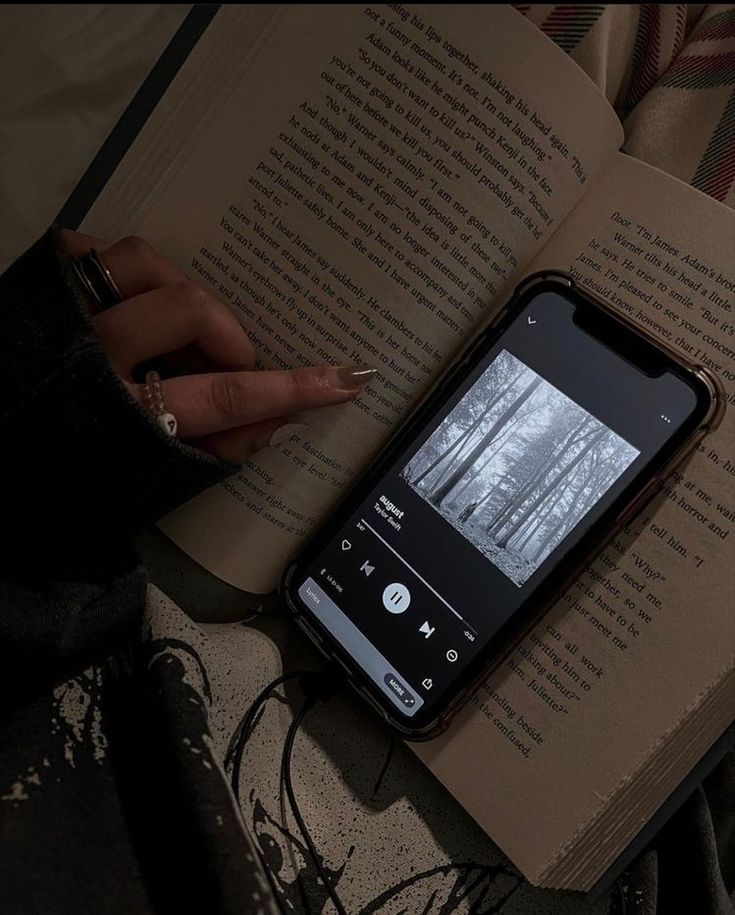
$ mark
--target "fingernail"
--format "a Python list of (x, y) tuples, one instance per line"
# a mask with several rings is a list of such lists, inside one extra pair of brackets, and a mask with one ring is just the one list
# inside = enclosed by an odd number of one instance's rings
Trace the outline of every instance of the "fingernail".
[(295, 434), (300, 434), (309, 427), (305, 424), (301, 423), (285, 423), (277, 429), (270, 437), (267, 444), (271, 446), (277, 446), (291, 439)]
[(355, 366), (342, 366), (333, 369), (333, 386), (342, 389), (353, 389), (362, 387), (374, 378), (378, 370), (367, 365), (357, 365)]

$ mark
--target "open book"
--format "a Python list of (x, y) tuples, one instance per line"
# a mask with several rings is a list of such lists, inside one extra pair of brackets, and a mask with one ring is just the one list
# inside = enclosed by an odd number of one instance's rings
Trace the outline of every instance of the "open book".
[[(686, 185), (618, 152), (623, 130), (608, 103), (576, 64), (510, 7), (499, 6), (302, 6), (224, 6), (216, 15), (88, 214), (81, 230), (111, 237), (139, 233), (233, 306), (256, 345), (261, 367), (363, 362), (378, 366), (381, 376), (354, 403), (314, 413), (305, 432), (259, 454), (236, 476), (177, 510), (161, 525), (173, 540), (214, 574), (250, 592), (269, 592), (306, 535), (332, 507), (455, 353), (492, 318), (522, 276), (545, 267), (564, 269), (630, 317), (717, 373), (732, 396), (735, 379), (735, 215)], [(469, 704), (446, 736), (415, 751), (532, 882), (546, 887), (589, 889), (729, 724), (735, 714), (735, 632), (731, 614), (734, 445), (732, 416), (728, 417), (666, 488), (664, 497), (604, 552)]]

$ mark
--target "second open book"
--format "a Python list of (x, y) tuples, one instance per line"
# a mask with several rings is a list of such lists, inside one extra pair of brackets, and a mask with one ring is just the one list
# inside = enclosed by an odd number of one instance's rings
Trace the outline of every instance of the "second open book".
[[(718, 373), (731, 395), (735, 378), (733, 212), (668, 176), (619, 153), (623, 128), (595, 86), (568, 57), (511, 8), (494, 6), (328, 7), (226, 6), (219, 11), (91, 210), (82, 229), (105, 237), (140, 234), (232, 305), (256, 345), (261, 367), (366, 362), (380, 368), (380, 378), (356, 402), (309, 416), (307, 432), (252, 459), (242, 473), (194, 500), (162, 522), (170, 537), (211, 572), (246, 590), (263, 593), (273, 588), (286, 562), (458, 349), (495, 314), (521, 276), (545, 267), (564, 269), (639, 323)], [(659, 505), (616, 541), (554, 607), (442, 738), (416, 752), (532, 882), (548, 887), (586, 889), (593, 885), (735, 716), (735, 635), (732, 622), (733, 424), (729, 416), (669, 486)]]

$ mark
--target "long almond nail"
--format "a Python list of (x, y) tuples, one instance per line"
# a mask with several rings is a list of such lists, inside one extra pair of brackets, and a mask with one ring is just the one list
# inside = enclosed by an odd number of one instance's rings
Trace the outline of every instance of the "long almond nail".
[(378, 370), (367, 365), (358, 365), (356, 366), (344, 366), (338, 367), (332, 370), (334, 387), (342, 389), (354, 389), (361, 388), (375, 377)]

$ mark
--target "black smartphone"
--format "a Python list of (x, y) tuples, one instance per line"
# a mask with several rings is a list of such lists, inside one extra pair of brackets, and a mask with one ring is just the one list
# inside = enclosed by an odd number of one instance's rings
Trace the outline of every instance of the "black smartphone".
[(720, 419), (724, 399), (717, 383), (707, 372), (686, 362), (575, 285), (566, 274), (549, 273), (528, 278), (489, 328), (476, 339), (414, 413), (283, 577), (281, 592), (297, 620), (323, 653), (342, 667), (350, 683), (406, 738), (425, 739), (442, 731), (456, 711), (593, 556), (648, 499), (670, 471)]

